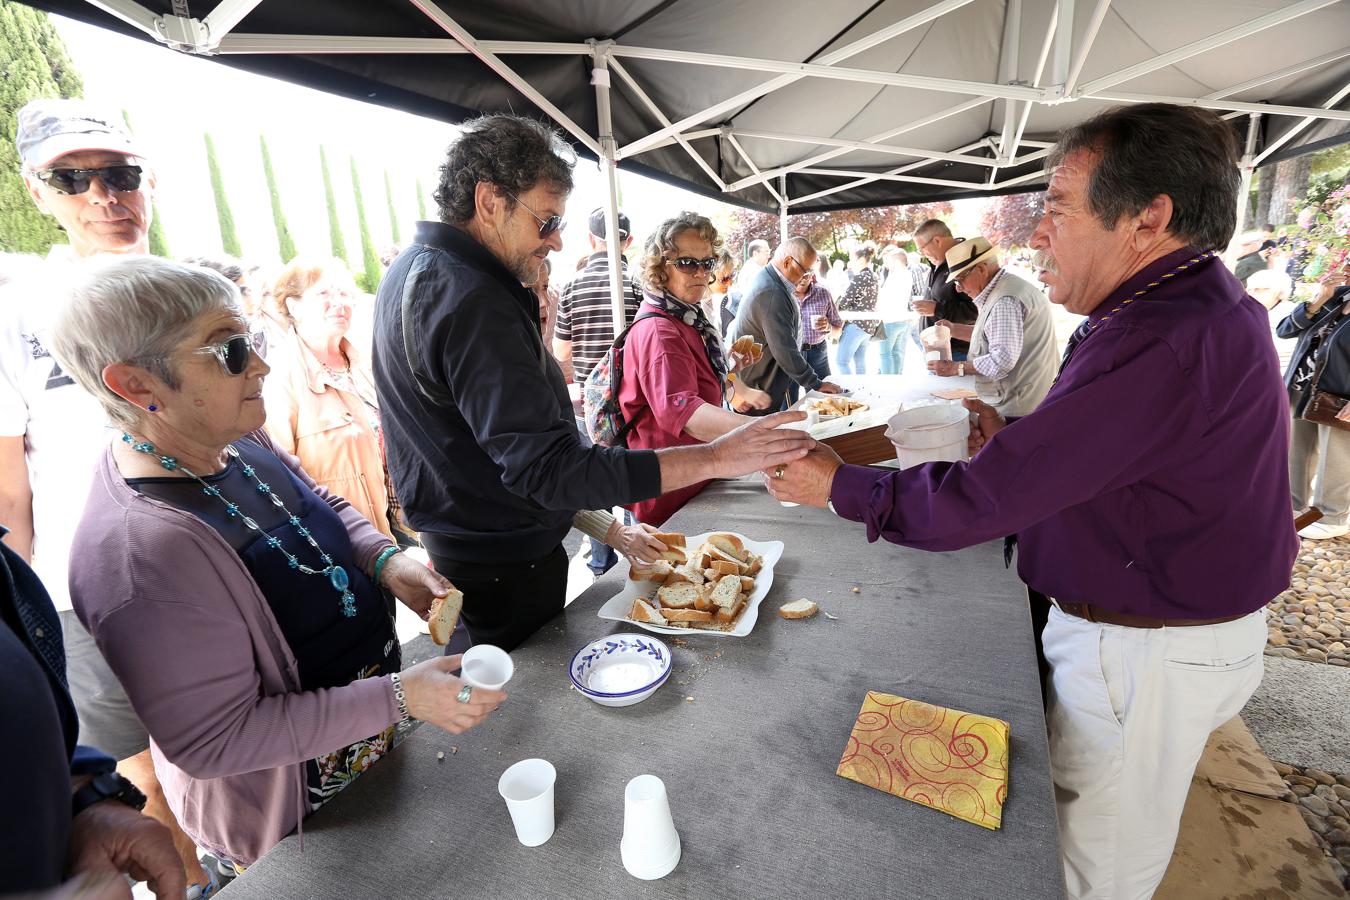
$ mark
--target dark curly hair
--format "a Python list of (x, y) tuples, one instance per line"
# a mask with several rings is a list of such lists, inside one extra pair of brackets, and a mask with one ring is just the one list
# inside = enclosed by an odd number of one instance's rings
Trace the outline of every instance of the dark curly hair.
[[(475, 211), (475, 192), (478, 182), (490, 182), (517, 198), (543, 181), (552, 184), (561, 192), (569, 192), (573, 185), (572, 170), (576, 162), (576, 154), (554, 128), (535, 120), (506, 114), (483, 116), (463, 123), (462, 134), (450, 145), (433, 198), (438, 206), (441, 222), (459, 226), (473, 218)], [(506, 195), (507, 210), (515, 209), (516, 200)]]

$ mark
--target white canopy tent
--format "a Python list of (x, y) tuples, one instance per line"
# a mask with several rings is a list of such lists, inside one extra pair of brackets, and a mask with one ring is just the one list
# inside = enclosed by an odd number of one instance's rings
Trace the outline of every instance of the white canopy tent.
[[(788, 214), (1024, 191), (1043, 185), (1042, 162), (1059, 130), (1115, 103), (1159, 101), (1207, 107), (1224, 113), (1244, 139), (1244, 198), (1255, 167), (1350, 138), (1350, 3), (1345, 0), (1187, 0), (839, 0), (824, 10), (805, 0), (589, 0), (579, 3), (376, 0), (341, 6), (304, 0), (161, 0), (32, 0), (32, 5), (152, 39), (180, 51), (210, 55), (229, 64), (454, 122), (480, 112), (536, 109), (566, 130), (579, 152), (598, 161), (607, 178), (608, 231), (617, 232), (616, 169), (639, 171), (736, 204), (779, 213), (784, 236)], [(611, 273), (616, 329), (624, 318), (617, 261)]]

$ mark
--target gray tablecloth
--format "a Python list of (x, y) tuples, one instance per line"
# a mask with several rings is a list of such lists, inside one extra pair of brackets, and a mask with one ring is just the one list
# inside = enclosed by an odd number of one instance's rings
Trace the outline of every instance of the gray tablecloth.
[[(561, 616), (513, 654), (517, 666), (508, 701), (483, 727), (457, 737), (427, 725), (305, 823), (304, 851), (292, 835), (227, 889), (231, 898), (762, 897), (1061, 897), (1062, 879), (1043, 714), (1025, 592), (993, 543), (954, 554), (930, 554), (866, 541), (862, 528), (818, 509), (780, 507), (755, 480), (715, 483), (665, 527), (693, 534), (721, 528), (787, 544), (754, 632), (745, 639), (692, 634), (674, 649), (673, 677), (651, 699), (630, 708), (604, 709), (571, 689), (565, 669), (579, 646), (619, 629), (594, 613), (619, 588), (622, 571), (604, 576)], [(836, 776), (835, 770), (866, 691), (881, 691), (1006, 719), (1011, 725), (1010, 793), (1001, 830), (993, 832)], [(675, 871), (659, 882), (638, 882), (621, 867), (619, 848), (625, 783), (642, 772), (656, 774), (666, 782), (684, 856)], [(546, 845), (529, 849), (518, 844), (495, 782), (507, 765), (536, 755), (557, 767), (557, 831)], [(836, 617), (789, 621), (774, 614), (781, 603), (805, 595)]]

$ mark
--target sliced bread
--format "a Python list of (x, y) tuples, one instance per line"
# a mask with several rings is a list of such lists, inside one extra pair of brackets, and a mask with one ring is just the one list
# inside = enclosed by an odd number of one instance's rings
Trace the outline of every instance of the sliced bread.
[(747, 605), (746, 599), (742, 598), (733, 607), (724, 609), (720, 608), (715, 612), (715, 621), (726, 624), (735, 622)]
[(661, 560), (646, 566), (630, 566), (628, 577), (633, 581), (640, 581), (663, 582), (673, 573), (673, 566), (665, 560)]
[(684, 582), (662, 586), (657, 593), (657, 599), (661, 607), (672, 609), (685, 609), (693, 607), (702, 594), (700, 586)]
[(741, 580), (739, 575), (726, 575), (719, 580), (710, 597), (717, 606), (724, 609), (731, 608), (735, 606), (741, 592)]
[(686, 538), (684, 534), (678, 533), (668, 533), (656, 532), (651, 536), (665, 545), (668, 549), (661, 555), (662, 559), (677, 563), (684, 563), (688, 556), (686, 548)]
[(668, 624), (668, 620), (658, 611), (642, 598), (637, 598), (630, 612), (629, 618), (636, 622), (641, 622), (651, 624), (664, 625)]
[(664, 611), (663, 615), (670, 623), (691, 622), (689, 623), (708, 622), (713, 621), (713, 613), (695, 609), (673, 609)]
[(819, 608), (815, 602), (803, 598), (782, 605), (779, 610), (779, 615), (786, 619), (800, 619), (810, 617), (816, 614)]
[(713, 533), (707, 539), (707, 543), (722, 550), (738, 561), (744, 561), (746, 557), (746, 551), (742, 540), (736, 535), (729, 533)]
[(463, 595), (459, 590), (451, 588), (447, 596), (433, 600), (429, 614), (428, 625), (433, 642), (441, 646), (447, 645), (456, 626), (463, 604)]

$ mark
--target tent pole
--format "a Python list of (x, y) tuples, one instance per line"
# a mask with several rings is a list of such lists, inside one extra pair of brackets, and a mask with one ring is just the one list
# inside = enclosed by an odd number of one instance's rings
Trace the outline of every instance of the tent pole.
[(1240, 165), (1241, 178), (1237, 202), (1235, 229), (1235, 236), (1241, 234), (1247, 227), (1248, 204), (1254, 168), (1254, 154), (1258, 137), (1261, 114), (1255, 113), (1250, 116), (1244, 152)]
[(605, 193), (606, 244), (608, 255), (611, 298), (614, 332), (617, 337), (627, 325), (622, 276), (622, 242), (619, 238), (616, 153), (612, 127), (610, 99), (610, 72), (608, 68), (608, 45), (599, 45), (593, 51), (594, 64), (591, 82), (596, 91), (600, 154), (600, 166), (605, 178)]
[[(1318, 116), (1306, 116), (1263, 150), (1260, 155), (1255, 158), (1254, 163), (1259, 165), (1268, 157), (1315, 121)], [(1350, 82), (1348, 82), (1321, 106), (1329, 110), (1341, 102), (1350, 92)]]
[(779, 221), (779, 244), (780, 246), (788, 239), (788, 196), (786, 184), (786, 174), (781, 174), (779, 178), (780, 212)]
[(1057, 0), (1056, 27), (1051, 63), (1050, 96), (1063, 97), (1063, 87), (1067, 83), (1072, 60), (1072, 49), (1074, 22), (1075, 0)]

